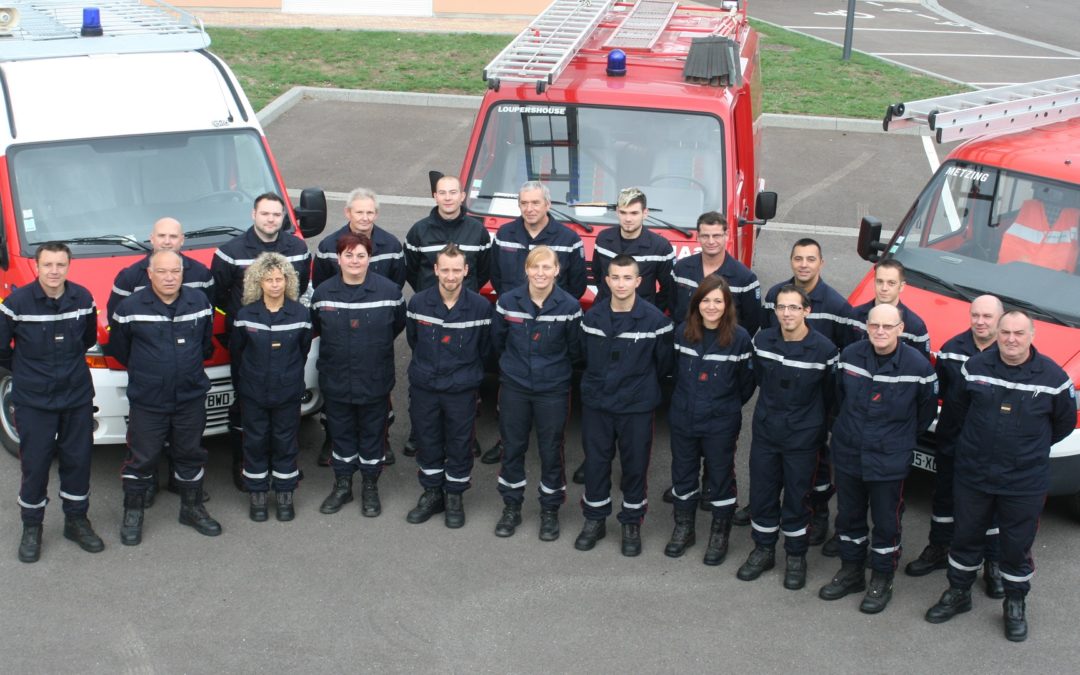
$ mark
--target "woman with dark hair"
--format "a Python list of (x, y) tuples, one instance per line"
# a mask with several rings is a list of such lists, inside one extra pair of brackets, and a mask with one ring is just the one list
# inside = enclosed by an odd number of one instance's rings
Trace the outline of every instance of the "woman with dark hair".
[(376, 517), (382, 512), (377, 483), (383, 463), (390, 393), (395, 385), (394, 339), (404, 330), (406, 314), (404, 297), (396, 283), (370, 270), (372, 242), (367, 236), (350, 232), (339, 236), (336, 246), (340, 273), (317, 286), (312, 299), (312, 319), (314, 331), (321, 338), (317, 365), (332, 446), (331, 464), (335, 475), (334, 488), (320, 506), (320, 513), (333, 514), (353, 499), (353, 476), (358, 470), (362, 475), (361, 512), (365, 517)]
[(250, 518), (258, 523), (268, 519), (267, 493), (272, 485), (276, 493), (276, 518), (282, 522), (294, 519), (293, 493), (299, 478), (297, 462), (301, 399), (305, 391), (304, 370), (312, 339), (310, 311), (298, 302), (299, 276), (287, 258), (278, 253), (266, 252), (259, 255), (245, 272), (242, 305), (236, 314), (230, 341), (233, 381), (237, 383), (242, 417), (244, 421), (242, 477), (250, 496)]
[(664, 553), (670, 557), (680, 557), (695, 541), (695, 518), (701, 491), (698, 479), (700, 464), (704, 457), (713, 517), (709, 542), (704, 558), (705, 565), (720, 565), (726, 556), (736, 499), (734, 455), (742, 418), (741, 408), (752, 396), (755, 386), (752, 368), (752, 344), (749, 334), (738, 323), (730, 289), (726, 280), (718, 275), (709, 275), (700, 284), (692, 296), (686, 322), (676, 329), (676, 355), (675, 382), (669, 417), (672, 454), (672, 473), (675, 528)]

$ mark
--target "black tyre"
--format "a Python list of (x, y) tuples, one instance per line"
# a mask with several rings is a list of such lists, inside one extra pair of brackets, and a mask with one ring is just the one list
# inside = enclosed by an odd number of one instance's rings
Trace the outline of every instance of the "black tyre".
[(12, 402), (12, 374), (7, 370), (0, 367), (0, 442), (13, 457), (19, 457), (19, 437), (15, 427), (14, 406)]

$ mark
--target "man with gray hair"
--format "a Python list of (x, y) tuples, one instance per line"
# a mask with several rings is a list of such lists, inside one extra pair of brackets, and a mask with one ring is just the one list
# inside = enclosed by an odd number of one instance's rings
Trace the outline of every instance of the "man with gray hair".
[(996, 520), (1000, 529), (1001, 573), (1005, 598), (1003, 604), (1005, 637), (1011, 641), (1024, 641), (1029, 633), (1025, 613), (1025, 600), (1034, 571), (1031, 550), (1048, 489), (1051, 446), (1072, 434), (1076, 424), (1076, 394), (1072, 380), (1054, 361), (1038, 352), (1032, 344), (1036, 328), (1030, 316), (1021, 310), (1006, 312), (998, 321), (997, 346), (971, 357), (962, 367), (963, 387), (957, 402), (957, 417), (963, 423), (945, 431), (959, 434), (955, 441), (954, 531), (948, 556), (948, 588), (924, 616), (929, 623), (941, 623), (973, 608), (970, 589), (982, 562), (987, 528)]

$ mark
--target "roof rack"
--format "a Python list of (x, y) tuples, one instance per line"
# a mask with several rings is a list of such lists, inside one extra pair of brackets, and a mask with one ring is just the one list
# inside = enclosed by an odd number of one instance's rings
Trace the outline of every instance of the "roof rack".
[(1080, 117), (1080, 74), (959, 94), (889, 105), (882, 125), (886, 131), (924, 124), (934, 131), (938, 143), (950, 142), (997, 132), (1018, 131)]
[(606, 42), (604, 47), (627, 49), (651, 49), (667, 26), (678, 7), (678, 3), (667, 0), (639, 0)]
[[(0, 36), (0, 60), (19, 60), (103, 54), (202, 50), (210, 45), (210, 39), (199, 18), (158, 0), (79, 0), (58, 0), (6, 1), (0, 0), (0, 4), (18, 9), (19, 20), (10, 35)], [(83, 10), (88, 4), (100, 10), (102, 35), (95, 37), (81, 36)]]
[(502, 82), (534, 83), (539, 94), (561, 74), (578, 50), (609, 11), (616, 0), (556, 0), (491, 61), (482, 74), (490, 89), (498, 90)]

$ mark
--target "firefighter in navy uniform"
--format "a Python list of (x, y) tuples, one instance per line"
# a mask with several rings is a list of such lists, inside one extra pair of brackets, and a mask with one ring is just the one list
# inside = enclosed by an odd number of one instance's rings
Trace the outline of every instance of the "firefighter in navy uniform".
[(104, 544), (87, 519), (92, 445), (92, 402), (94, 390), (85, 354), (97, 339), (97, 309), (88, 290), (67, 280), (71, 254), (66, 244), (55, 242), (41, 244), (35, 252), (37, 281), (14, 290), (0, 305), (0, 365), (12, 372), (11, 399), (20, 439), (21, 486), (18, 499), (23, 527), (17, 558), (29, 564), (39, 560), (50, 469), (54, 456), (59, 460), (60, 491), (65, 517), (64, 536), (92, 554), (104, 550)]
[(348, 232), (337, 239), (340, 274), (317, 287), (312, 298), (312, 319), (314, 334), (321, 337), (317, 364), (328, 429), (333, 445), (331, 464), (335, 477), (334, 487), (320, 506), (320, 513), (333, 514), (353, 499), (353, 474), (359, 470), (362, 478), (361, 511), (365, 517), (376, 517), (382, 512), (377, 483), (384, 460), (390, 395), (395, 383), (394, 339), (404, 330), (406, 313), (404, 298), (398, 284), (368, 269), (372, 243), (368, 237)]
[(1000, 532), (1001, 572), (1005, 594), (1003, 605), (1005, 638), (1022, 642), (1029, 635), (1024, 603), (1035, 570), (1031, 551), (1049, 484), (1049, 457), (1051, 446), (1069, 436), (1075, 429), (1077, 405), (1075, 387), (1063, 369), (1032, 346), (1035, 328), (1030, 316), (1020, 311), (1005, 312), (998, 324), (997, 347), (971, 357), (962, 368), (965, 385), (958, 403), (958, 414), (963, 423), (955, 443), (954, 532), (949, 551), (948, 588), (925, 616), (930, 623), (940, 623), (971, 609), (971, 587), (981, 566), (987, 528), (996, 519)]
[(697, 223), (697, 239), (701, 246), (701, 252), (681, 259), (676, 262), (673, 273), (676, 284), (672, 316), (677, 323), (685, 321), (691, 297), (701, 280), (709, 274), (719, 275), (727, 281), (733, 297), (738, 323), (752, 337), (760, 327), (761, 315), (760, 305), (761, 299), (760, 284), (755, 273), (734, 257), (726, 253), (729, 234), (726, 215), (711, 210), (699, 216)]
[[(895, 568), (901, 553), (901, 521), (904, 508), (903, 483), (909, 472), (917, 437), (932, 424), (937, 409), (937, 378), (929, 362), (917, 350), (899, 341), (904, 327), (898, 308), (889, 303), (872, 308), (867, 321), (868, 340), (861, 340), (842, 350), (837, 370), (836, 387), (839, 412), (832, 427), (831, 446), (837, 488), (838, 508), (836, 527), (840, 541), (841, 568), (818, 594), (823, 600), (837, 600), (853, 592), (867, 590), (859, 610), (870, 615), (884, 610), (891, 598)], [(869, 539), (871, 579), (867, 588), (864, 567)], [(867, 526), (868, 508), (873, 526), (872, 533)]]
[(875, 305), (890, 304), (898, 308), (905, 327), (904, 332), (900, 337), (902, 342), (909, 345), (930, 358), (930, 340), (925, 322), (899, 300), (905, 284), (903, 264), (894, 259), (886, 259), (875, 264), (875, 299), (852, 309), (852, 341), (867, 338), (865, 324), (869, 312)]
[(639, 188), (627, 188), (620, 191), (616, 207), (619, 219), (619, 227), (607, 227), (596, 236), (591, 267), (597, 287), (596, 301), (612, 296), (610, 290), (604, 281), (610, 261), (620, 254), (630, 256), (637, 264), (641, 281), (636, 291), (638, 296), (657, 307), (662, 312), (668, 312), (672, 307), (675, 287), (672, 272), (675, 256), (672, 245), (668, 240), (645, 227), (643, 222), (649, 216), (645, 194)]
[(528, 282), (499, 296), (492, 325), (493, 348), (500, 355), (499, 424), (505, 449), (498, 478), (498, 488), (505, 507), (494, 531), (497, 537), (511, 537), (521, 522), (521, 511), (526, 483), (525, 458), (531, 432), (535, 426), (542, 473), (538, 488), (541, 511), (539, 538), (543, 541), (555, 541), (560, 535), (558, 511), (565, 499), (564, 442), (565, 425), (569, 415), (573, 364), (581, 359), (580, 324), (582, 313), (577, 299), (556, 285), (560, 272), (557, 253), (547, 246), (538, 246), (529, 252), (524, 264)]
[[(776, 296), (775, 311), (779, 326), (761, 330), (753, 339), (754, 367), (759, 393), (753, 419), (753, 434), (749, 461), (750, 477), (751, 534), (755, 547), (737, 573), (738, 578), (750, 582), (775, 565), (775, 546), (781, 530), (785, 538), (786, 564), (783, 585), (790, 590), (803, 589), (806, 579), (809, 522), (811, 517), (809, 500), (819, 447), (826, 439), (838, 352), (832, 343), (805, 323), (812, 305), (805, 292), (793, 285), (785, 285)], [(783, 493), (782, 509), (778, 506)]]
[[(789, 257), (793, 275), (790, 279), (772, 286), (766, 294), (763, 302), (761, 327), (776, 327), (778, 323), (775, 311), (776, 298), (780, 289), (789, 284), (793, 285), (806, 293), (811, 303), (811, 310), (806, 321), (810, 327), (825, 337), (839, 349), (843, 349), (851, 339), (851, 321), (852, 308), (845, 298), (825, 282), (821, 275), (824, 259), (820, 244), (813, 239), (803, 238), (794, 243)], [(832, 556), (838, 555), (838, 539), (834, 538), (827, 543), (830, 517), (829, 502), (835, 491), (832, 481), (832, 471), (828, 445), (824, 441), (819, 449), (810, 501), (812, 516), (808, 536), (809, 546), (827, 545), (821, 553)], [(749, 509), (736, 513), (735, 524), (750, 525)]]
[(586, 522), (574, 545), (579, 550), (590, 550), (606, 533), (605, 521), (611, 512), (611, 469), (617, 446), (621, 463), (622, 507), (617, 517), (622, 527), (621, 553), (626, 556), (635, 556), (641, 553), (640, 526), (647, 509), (646, 483), (653, 438), (655, 410), (661, 403), (660, 379), (670, 371), (673, 359), (673, 325), (663, 312), (636, 294), (642, 281), (637, 262), (629, 255), (618, 255), (609, 262), (604, 282), (609, 290), (608, 296), (596, 302), (585, 315), (581, 324), (583, 348), (586, 364), (581, 384), (582, 409), (582, 443), (585, 454), (585, 491), (581, 501)]
[(701, 280), (691, 299), (686, 321), (675, 330), (676, 363), (674, 370), (675, 384), (669, 415), (672, 456), (672, 477), (675, 527), (664, 553), (670, 557), (680, 557), (696, 540), (695, 517), (701, 495), (698, 478), (703, 458), (709, 483), (708, 502), (713, 514), (709, 540), (703, 561), (707, 565), (720, 565), (726, 557), (736, 499), (734, 456), (742, 419), (742, 407), (753, 395), (755, 384), (752, 368), (752, 342), (745, 329), (737, 324), (735, 305), (727, 281), (719, 275), (710, 275)]
[(436, 513), (445, 512), (444, 521), (448, 528), (458, 528), (464, 525), (463, 493), (470, 487), (478, 394), (484, 375), (484, 363), (490, 352), (492, 304), (477, 293), (464, 287), (469, 270), (465, 254), (454, 244), (447, 244), (437, 256), (434, 271), (437, 285), (418, 292), (408, 303), (406, 334), (412, 353), (409, 369), (410, 420), (418, 442), (418, 479), (424, 491), (415, 507), (406, 515), (409, 523), (423, 523)]
[(244, 448), (243, 478), (249, 493), (249, 518), (260, 523), (268, 519), (267, 493), (272, 488), (276, 493), (275, 514), (278, 521), (291, 521), (296, 516), (292, 497), (300, 476), (297, 463), (301, 400), (305, 390), (304, 371), (312, 340), (312, 328), (309, 310), (298, 301), (299, 285), (298, 275), (285, 257), (275, 253), (262, 253), (245, 272), (244, 305), (237, 314), (230, 343), (231, 368), (239, 397), (245, 426), (243, 438)]
[[(180, 253), (183, 260), (183, 286), (204, 293), (212, 304), (215, 300), (214, 283), (212, 272), (200, 262), (183, 254), (182, 249), (185, 239), (181, 223), (174, 218), (166, 217), (158, 220), (153, 224), (149, 239), (153, 251), (170, 250)], [(146, 257), (121, 270), (115, 278), (107, 304), (107, 317), (111, 317), (122, 300), (133, 293), (146, 287), (149, 282), (147, 270), (149, 265), (150, 253)], [(179, 489), (173, 477), (175, 470), (171, 458), (168, 462), (169, 469), (168, 490), (178, 494)], [(146, 496), (146, 508), (152, 507), (158, 488), (156, 479), (151, 484)], [(209, 495), (204, 491), (204, 502), (209, 500)], [(167, 447), (164, 452), (168, 455)]]
[[(211, 264), (216, 299), (214, 303), (226, 316), (226, 335), (230, 334), (237, 313), (242, 305), (243, 281), (245, 271), (262, 252), (275, 252), (281, 254), (295, 267), (299, 280), (299, 292), (302, 297), (306, 292), (311, 274), (311, 257), (304, 241), (283, 229), (285, 214), (285, 202), (278, 194), (265, 193), (255, 198), (252, 214), (253, 224), (249, 229), (220, 247), (216, 252)], [(246, 489), (242, 476), (243, 448), (241, 411), (238, 399), (229, 409), (230, 441), (232, 452), (232, 476), (235, 487), (242, 491)]]
[[(371, 241), (372, 249), (368, 264), (368, 270), (389, 279), (402, 289), (406, 280), (405, 258), (401, 244), (395, 236), (376, 224), (379, 208), (377, 196), (373, 191), (361, 187), (351, 191), (347, 197), (344, 212), (347, 222), (343, 227), (323, 238), (319, 243), (313, 264), (312, 285), (317, 288), (328, 280), (336, 278), (340, 272), (337, 248), (338, 239), (348, 233), (363, 235)], [(328, 467), (331, 463), (331, 436), (326, 426), (326, 416), (324, 410), (320, 415), (320, 421), (324, 428), (324, 441), (317, 460), (318, 464)], [(387, 438), (384, 442), (383, 463), (388, 466), (395, 463), (396, 458)], [(388, 414), (387, 432), (394, 421), (395, 415), (391, 404)]]
[(137, 545), (141, 542), (145, 496), (167, 441), (176, 467), (175, 476), (181, 495), (180, 522), (207, 536), (220, 535), (221, 527), (203, 507), (202, 486), (208, 452), (201, 445), (206, 419), (206, 395), (211, 386), (202, 363), (213, 355), (213, 310), (203, 293), (182, 287), (182, 258), (174, 251), (160, 251), (152, 254), (148, 271), (151, 285), (123, 300), (110, 320), (111, 328), (107, 352), (128, 369), (127, 395), (129, 402), (128, 451), (122, 467), (124, 514), (120, 533), (122, 545)]
[[(1004, 311), (1001, 301), (993, 295), (983, 295), (972, 301), (970, 309), (970, 328), (948, 340), (936, 354), (935, 369), (938, 376), (942, 402), (935, 432), (939, 442), (935, 455), (934, 487), (929, 543), (918, 558), (905, 566), (905, 573), (910, 576), (922, 576), (948, 567), (948, 548), (954, 531), (953, 498), (954, 470), (953, 444), (944, 439), (955, 439), (963, 420), (958, 414), (959, 399), (964, 390), (965, 382), (961, 369), (969, 358), (996, 345), (997, 325)], [(987, 596), (1000, 600), (1004, 594), (999, 564), (998, 529), (993, 523), (987, 532), (983, 577)]]
[[(551, 201), (550, 192), (546, 184), (531, 180), (520, 187), (518, 202), (522, 216), (501, 226), (494, 238), (491, 268), (491, 284), (497, 294), (503, 295), (528, 283), (525, 271), (527, 257), (537, 246), (546, 246), (556, 254), (559, 270), (557, 286), (578, 300), (585, 292), (587, 283), (584, 247), (580, 238), (573, 230), (549, 216)], [(499, 463), (503, 452), (503, 443), (501, 439), (483, 454), (481, 461), (487, 464)]]

